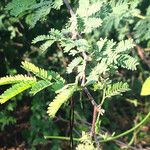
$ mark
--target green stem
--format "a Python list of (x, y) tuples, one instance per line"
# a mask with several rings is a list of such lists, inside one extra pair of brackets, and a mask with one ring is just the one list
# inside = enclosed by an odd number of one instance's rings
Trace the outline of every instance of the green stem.
[(99, 142), (103, 143), (101, 142), (106, 142), (114, 140), (126, 135), (138, 128), (147, 121), (150, 116), (150, 112), (149, 112), (142, 121), (132, 128), (120, 134), (113, 137), (111, 137), (105, 140), (102, 140)]
[[(70, 137), (58, 136), (44, 136), (45, 139), (52, 139), (65, 140), (70, 140)], [(74, 141), (81, 141), (81, 139), (79, 138), (73, 138)]]
[(133, 16), (134, 16), (141, 19), (145, 19), (146, 17), (139, 14), (133, 14)]
[[(119, 138), (128, 134), (138, 128), (147, 121), (150, 116), (150, 111), (140, 123), (139, 123), (134, 127), (120, 134), (113, 137), (111, 137), (105, 140), (100, 140), (101, 143), (111, 141)], [(44, 136), (45, 139), (51, 139), (66, 140), (70, 140), (70, 137), (56, 136)], [(74, 141), (81, 141), (81, 138), (73, 138)]]
[(106, 97), (105, 96), (106, 90), (106, 86), (103, 91), (103, 95), (102, 100), (100, 104), (100, 106), (102, 106)]

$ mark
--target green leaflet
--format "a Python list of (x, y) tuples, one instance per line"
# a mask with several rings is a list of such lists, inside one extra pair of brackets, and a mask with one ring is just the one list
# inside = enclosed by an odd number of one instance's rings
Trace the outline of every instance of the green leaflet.
[(37, 93), (50, 86), (51, 85), (53, 84), (49, 81), (47, 80), (41, 80), (37, 82), (32, 86), (30, 93), (31, 94), (35, 95)]
[(24, 82), (18, 83), (14, 85), (10, 88), (5, 91), (1, 96), (0, 94), (0, 103), (2, 104), (6, 102), (7, 101), (20, 93), (21, 93), (26, 90), (30, 88), (32, 85), (36, 83), (36, 81), (28, 81)]
[(45, 5), (44, 2), (42, 6), (41, 4), (41, 8), (40, 6), (38, 9), (33, 12), (35, 13), (32, 13), (28, 15), (27, 14), (26, 20), (25, 20), (27, 24), (28, 24), (30, 28), (33, 28), (39, 20), (43, 20), (41, 19), (43, 18), (50, 13), (51, 9), (51, 4), (49, 4), (51, 3), (47, 4), (47, 1)]
[(142, 87), (141, 94), (143, 96), (145, 96), (150, 95), (150, 77), (148, 77), (144, 83)]
[(128, 51), (126, 52), (130, 51), (130, 49), (134, 47), (133, 40), (131, 39), (127, 39), (129, 40), (123, 40), (119, 42), (116, 48), (116, 52), (119, 53), (124, 52)]
[(32, 40), (32, 44), (35, 44), (41, 41), (49, 40), (50, 38), (50, 36), (48, 35), (40, 35), (38, 36)]
[(68, 38), (64, 39), (63, 38), (60, 42), (61, 45), (64, 49), (65, 54), (66, 53), (70, 51), (71, 49), (75, 47), (75, 45), (74, 41)]
[(10, 13), (11, 15), (16, 17), (22, 13), (28, 10), (29, 10), (29, 8), (35, 5), (36, 5), (36, 0), (22, 0), (20, 3), (20, 0), (12, 0), (11, 2), (7, 4), (6, 9), (6, 10), (10, 11)]
[(42, 53), (46, 51), (55, 41), (56, 40), (49, 40), (47, 41), (43, 44), (40, 46), (41, 52), (39, 53)]
[(126, 68), (130, 70), (136, 70), (138, 63), (137, 59), (129, 55), (130, 53), (130, 49), (134, 47), (133, 40), (129, 39), (127, 40), (123, 40), (118, 43), (114, 42), (113, 40), (101, 39), (96, 43), (96, 46), (93, 57), (96, 58), (97, 61), (103, 61), (106, 66), (107, 64), (107, 68), (109, 68), (111, 69), (112, 67), (117, 68), (120, 66), (123, 68)]
[(53, 78), (56, 82), (57, 80), (64, 83), (65, 81), (59, 74), (53, 71), (48, 71), (38, 67), (31, 63), (26, 61), (25, 61), (23, 62), (22, 63), (22, 67), (26, 70), (31, 72), (37, 76), (43, 79), (47, 79), (46, 80), (48, 79), (49, 81)]
[(126, 68), (130, 70), (136, 70), (136, 68), (139, 63), (138, 63), (137, 59), (134, 58), (129, 55), (123, 54), (125, 55), (120, 56), (118, 59), (119, 64), (118, 65), (124, 68)]
[(108, 67), (106, 63), (102, 61), (100, 62), (102, 63), (98, 63), (92, 70), (87, 78), (87, 80), (86, 84), (89, 84), (94, 82), (99, 80), (98, 79), (101, 74), (105, 74), (108, 69), (107, 67)]
[[(95, 29), (101, 26), (102, 22), (101, 18), (98, 16), (96, 16), (96, 13), (100, 11), (102, 6), (102, 2), (99, 1), (92, 4), (89, 0), (85, 2), (84, 0), (79, 0), (79, 8), (78, 8), (76, 13), (78, 17), (78, 19), (77, 17), (78, 23), (81, 25), (77, 28), (82, 28), (80, 29), (81, 33), (90, 33)], [(82, 22), (83, 23), (80, 23), (78, 22)]]
[(24, 68), (26, 70), (31, 72), (37, 76), (43, 79), (47, 79), (51, 80), (52, 78), (52, 76), (48, 74), (49, 73), (45, 70), (40, 68), (29, 62), (25, 61), (23, 62), (22, 63), (22, 68)]
[(22, 67), (26, 70), (31, 72), (37, 76), (43, 79), (43, 80), (47, 80), (51, 81), (52, 80), (53, 82), (52, 89), (55, 91), (63, 87), (65, 82), (65, 81), (57, 72), (44, 70), (45, 69), (40, 68), (29, 62), (25, 61), (26, 62), (22, 62), (23, 67), (22, 65)]
[(61, 83), (64, 84), (65, 82), (65, 81), (58, 73), (51, 70), (52, 71), (48, 71), (49, 74), (51, 75), (55, 82)]
[(42, 51), (43, 52), (47, 50), (54, 42), (60, 42), (61, 47), (63, 47), (64, 52), (67, 52), (65, 53), (69, 52), (69, 50), (75, 47), (75, 44), (73, 40), (64, 36), (65, 33), (62, 33), (65, 31), (60, 32), (60, 31), (56, 29), (52, 29), (50, 30), (48, 35), (40, 35), (35, 38), (34, 39), (32, 42), (34, 44), (38, 43), (39, 42), (43, 42), (40, 47), (40, 48)]
[(119, 82), (117, 83), (115, 83), (111, 85), (108, 85), (107, 89), (106, 90), (105, 97), (108, 98), (116, 95), (120, 95), (122, 92), (126, 92), (126, 91), (130, 90), (128, 84), (127, 83)]
[(36, 78), (34, 77), (30, 77), (26, 75), (17, 75), (13, 76), (8, 76), (0, 78), (0, 85), (12, 84), (19, 83), (25, 81), (36, 81)]
[(56, 0), (53, 5), (53, 8), (57, 9), (61, 9), (60, 8), (63, 4), (63, 0)]
[(48, 114), (51, 118), (55, 117), (55, 115), (63, 103), (64, 103), (72, 96), (75, 91), (76, 91), (77, 87), (76, 85), (71, 85), (73, 86), (69, 86), (66, 90), (66, 88), (61, 91), (49, 105), (48, 108), (47, 112)]
[(78, 58), (73, 59), (71, 63), (68, 65), (67, 70), (68, 73), (71, 73), (73, 69), (79, 65), (83, 59), (80, 57), (76, 57)]
[(85, 22), (85, 27), (84, 31), (85, 33), (89, 33), (93, 31), (92, 30), (97, 28), (101, 26), (102, 22), (103, 21), (99, 18), (97, 18), (89, 17)]

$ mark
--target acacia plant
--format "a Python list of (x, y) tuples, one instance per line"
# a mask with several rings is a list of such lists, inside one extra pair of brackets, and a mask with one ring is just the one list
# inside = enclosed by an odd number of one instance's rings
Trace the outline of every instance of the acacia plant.
[[(65, 5), (67, 10), (70, 14), (67, 22), (63, 25), (61, 30), (52, 27), (46, 35), (39, 35), (33, 39), (32, 44), (40, 44), (39, 50), (41, 54), (46, 52), (55, 42), (62, 51), (67, 59), (67, 65), (66, 72), (67, 76), (71, 78), (71, 80), (63, 77), (60, 73), (52, 70), (47, 70), (39, 67), (28, 61), (23, 61), (21, 67), (32, 74), (25, 74), (27, 75), (20, 74), (13, 76), (7, 76), (0, 78), (0, 85), (6, 85), (8, 84), (13, 85), (0, 95), (0, 103), (3, 104), (18, 94), (23, 92), (28, 89), (30, 90), (29, 94), (34, 95), (47, 88), (52, 92), (56, 94), (55, 98), (51, 100), (47, 109), (47, 115), (52, 118), (57, 117), (58, 110), (66, 103), (65, 107), (69, 110), (68, 105), (70, 102), (71, 112), (71, 124), (73, 127), (74, 111), (74, 105), (78, 104), (78, 99), (74, 99), (74, 95), (78, 94), (82, 95), (82, 93), (87, 96), (89, 105), (92, 105), (93, 109), (93, 116), (91, 128), (89, 132), (79, 131), (83, 133), (82, 136), (77, 139), (70, 136), (71, 144), (73, 148), (73, 141), (76, 140), (81, 142), (76, 149), (79, 150), (88, 148), (91, 150), (100, 149), (100, 142), (104, 142), (117, 139), (133, 131), (146, 121), (150, 114), (147, 115), (139, 124), (127, 131), (119, 135), (112, 134), (114, 135), (107, 134), (101, 130), (101, 118), (105, 113), (104, 107), (103, 108), (104, 103), (114, 96), (119, 95), (130, 90), (128, 83), (123, 80), (117, 81), (115, 79), (119, 73), (120, 69), (135, 71), (138, 65), (138, 57), (132, 55), (132, 51), (136, 45), (129, 33), (129, 26), (134, 23), (135, 18), (141, 18), (140, 11), (136, 8), (141, 1), (135, 0), (130, 1), (128, 0), (121, 0), (117, 1), (113, 0), (110, 1), (106, 0), (79, 0), (77, 8), (73, 7), (74, 11), (67, 0), (42, 0), (38, 1), (34, 0), (12, 0), (6, 7), (6, 9), (13, 17), (20, 18), (24, 17), (27, 24), (29, 24), (30, 28), (34, 28), (35, 24), (55, 9), (60, 9), (63, 4)], [(148, 35), (142, 36), (143, 32), (137, 32), (147, 18), (145, 17), (137, 23), (134, 29), (135, 33), (135, 38), (138, 43), (138, 38), (143, 36), (142, 40), (148, 39)], [(117, 40), (110, 39), (109, 33), (113, 29), (119, 32)], [(68, 139), (68, 137), (53, 137), (49, 136), (44, 138), (57, 138)], [(98, 97), (93, 97), (94, 93), (98, 94)], [(147, 10), (147, 15), (150, 14), (150, 9)]]

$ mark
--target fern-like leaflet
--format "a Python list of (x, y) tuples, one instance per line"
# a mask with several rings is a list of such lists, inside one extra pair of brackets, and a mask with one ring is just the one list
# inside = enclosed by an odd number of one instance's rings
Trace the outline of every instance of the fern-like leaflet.
[(72, 96), (75, 91), (76, 91), (77, 87), (76, 85), (73, 85), (69, 86), (66, 90), (66, 88), (62, 90), (61, 91), (49, 105), (48, 108), (47, 112), (48, 114), (51, 118), (55, 117), (56, 114), (59, 109), (63, 103), (67, 102), (68, 99)]
[(46, 80), (51, 81), (51, 79), (53, 83), (52, 87), (54, 91), (59, 89), (63, 87), (65, 82), (65, 81), (58, 73), (51, 70), (52, 71), (48, 71), (38, 67), (33, 64), (29, 62), (25, 61), (26, 62), (22, 62), (22, 67), (26, 70), (31, 72), (37, 76), (38, 77), (44, 79), (42, 80)]
[(37, 76), (43, 79), (46, 79), (51, 80), (52, 78), (51, 74), (50, 76), (47, 71), (38, 67), (31, 63), (26, 61), (25, 61), (23, 62), (22, 63), (22, 68), (23, 68), (28, 71), (31, 72)]
[(137, 59), (134, 58), (129, 55), (125, 55), (127, 54), (120, 56), (120, 58), (118, 60), (120, 66), (124, 68), (126, 68), (130, 70), (136, 70), (136, 66), (140, 63), (137, 62)]
[(52, 85), (52, 83), (50, 81), (46, 80), (41, 80), (37, 82), (32, 86), (32, 87), (30, 91), (30, 94), (34, 95), (39, 92), (48, 87)]
[(13, 76), (8, 76), (0, 78), (0, 85), (13, 84), (19, 83), (25, 81), (36, 81), (36, 78), (34, 77), (30, 77), (26, 75), (17, 75)]
[(115, 83), (111, 85), (112, 84), (108, 85), (108, 86), (105, 93), (105, 97), (108, 98), (116, 95), (120, 95), (122, 93), (130, 90), (128, 84), (127, 83), (119, 82), (117, 83)]
[(78, 58), (73, 59), (71, 63), (68, 65), (67, 70), (68, 73), (71, 73), (74, 68), (78, 66), (76, 65), (79, 65), (83, 59), (80, 57), (76, 57)]
[(36, 82), (37, 81), (32, 80), (34, 81), (28, 81), (24, 82), (26, 81), (19, 83), (18, 83), (14, 85), (10, 88), (5, 91), (1, 96), (0, 94), (0, 103), (2, 104), (6, 102), (7, 101), (20, 93), (21, 93), (26, 90), (32, 87)]

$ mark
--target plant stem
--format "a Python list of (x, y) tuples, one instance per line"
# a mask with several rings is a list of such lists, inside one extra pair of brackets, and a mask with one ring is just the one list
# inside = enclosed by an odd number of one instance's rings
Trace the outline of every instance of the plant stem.
[[(58, 136), (44, 136), (45, 139), (51, 139), (64, 140), (68, 140), (66, 141), (70, 140), (70, 137)], [(81, 141), (81, 139), (79, 138), (73, 138), (74, 141)]]
[(106, 97), (105, 96), (106, 91), (106, 87), (104, 87), (102, 100), (100, 104), (100, 106), (102, 106)]
[[(108, 139), (104, 140), (100, 140), (101, 143), (110, 141), (115, 140), (126, 135), (130, 133), (136, 129), (138, 128), (145, 123), (147, 123), (145, 122), (149, 119), (150, 115), (150, 111), (144, 118), (141, 122), (140, 122), (134, 127), (120, 134), (113, 137), (111, 137)], [(44, 136), (45, 139), (53, 139), (66, 140), (70, 140), (70, 137), (56, 136)], [(74, 141), (81, 141), (81, 138), (73, 138)]]
[(73, 133), (74, 119), (74, 101), (72, 97), (71, 96), (70, 105), (70, 146), (71, 150), (73, 149)]
[(97, 104), (92, 96), (86, 87), (83, 88), (85, 89), (83, 89), (87, 96), (90, 101), (91, 101), (92, 105), (98, 107), (98, 104)]
[(119, 138), (128, 134), (138, 128), (147, 121), (150, 116), (150, 112), (149, 112), (142, 121), (132, 128), (120, 134), (113, 137), (111, 137), (105, 140), (102, 140), (100, 141), (101, 143), (111, 141)]
[(141, 19), (145, 19), (146, 17), (139, 14), (133, 14), (133, 16), (134, 16)]
[(93, 115), (92, 126), (91, 131), (90, 135), (91, 133), (91, 137), (93, 137), (95, 134), (95, 125), (97, 117), (97, 108), (98, 107), (94, 106)]

